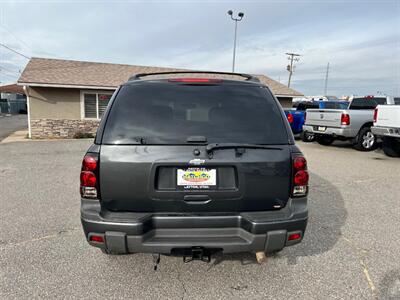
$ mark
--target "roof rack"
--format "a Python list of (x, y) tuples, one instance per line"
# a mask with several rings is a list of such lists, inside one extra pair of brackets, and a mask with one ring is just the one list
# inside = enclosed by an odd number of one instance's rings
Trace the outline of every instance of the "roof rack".
[(259, 82), (261, 81), (256, 77), (252, 75), (243, 73), (220, 72), (210, 71), (166, 71), (168, 72), (163, 72), (145, 73), (141, 73), (135, 74), (129, 78), (129, 81), (142, 79), (141, 78), (143, 77), (157, 75), (179, 74), (213, 74), (228, 75), (244, 77), (246, 81)]

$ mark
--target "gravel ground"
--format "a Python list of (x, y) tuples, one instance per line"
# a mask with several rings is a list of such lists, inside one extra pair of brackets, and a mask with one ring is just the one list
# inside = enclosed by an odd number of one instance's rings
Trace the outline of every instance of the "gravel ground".
[(81, 159), (91, 141), (82, 140), (78, 141), (45, 141), (0, 144), (0, 299), (68, 298), (91, 299), (97, 298), (114, 299), (122, 298), (139, 299), (335, 299), (400, 299), (400, 269), (398, 233), (400, 226), (399, 200), (400, 196), (400, 160), (387, 157), (380, 152), (360, 153), (343, 144), (326, 147), (315, 144), (298, 143), (308, 158), (311, 173), (310, 218), (305, 238), (301, 244), (286, 249), (261, 266), (256, 263), (254, 255), (244, 254), (217, 256), (210, 264), (199, 262), (184, 264), (181, 258), (162, 256), (159, 270), (154, 273), (151, 255), (141, 254), (117, 256), (107, 256), (87, 244), (80, 226), (79, 209), (78, 179)]

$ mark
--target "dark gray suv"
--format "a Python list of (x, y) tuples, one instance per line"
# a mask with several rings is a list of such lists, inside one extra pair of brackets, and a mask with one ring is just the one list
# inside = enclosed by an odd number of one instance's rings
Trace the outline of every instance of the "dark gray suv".
[(194, 258), (214, 253), (251, 252), (273, 253), (301, 241), (306, 227), (308, 215), (307, 204), (308, 182), (307, 162), (295, 143), (288, 123), (279, 103), (268, 88), (250, 75), (243, 74), (203, 72), (191, 72), (190, 77), (184, 72), (140, 74), (133, 77), (115, 92), (102, 119), (94, 142), (83, 159), (81, 175), (81, 220), (88, 243), (107, 253), (123, 254), (139, 252), (190, 256)]

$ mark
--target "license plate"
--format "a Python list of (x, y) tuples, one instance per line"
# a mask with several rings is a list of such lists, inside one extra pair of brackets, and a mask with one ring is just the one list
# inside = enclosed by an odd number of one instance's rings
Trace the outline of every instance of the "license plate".
[(322, 126), (318, 126), (318, 131), (325, 131), (326, 129), (326, 127)]
[(186, 169), (177, 169), (177, 186), (184, 189), (211, 189), (216, 188), (217, 182), (216, 169), (212, 169), (202, 168), (191, 167)]

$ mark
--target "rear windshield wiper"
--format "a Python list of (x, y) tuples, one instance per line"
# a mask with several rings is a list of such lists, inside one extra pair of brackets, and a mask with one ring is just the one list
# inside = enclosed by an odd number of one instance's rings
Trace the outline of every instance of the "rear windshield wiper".
[(282, 148), (278, 147), (265, 145), (255, 144), (235, 143), (211, 143), (206, 146), (206, 151), (209, 156), (212, 155), (213, 150), (218, 149), (236, 149), (236, 155), (239, 156), (245, 152), (243, 151), (239, 151), (239, 149), (259, 149), (278, 150), (282, 150)]
[(135, 139), (133, 140), (139, 144), (143, 145), (147, 143), (147, 141), (145, 137), (136, 137), (132, 138)]

